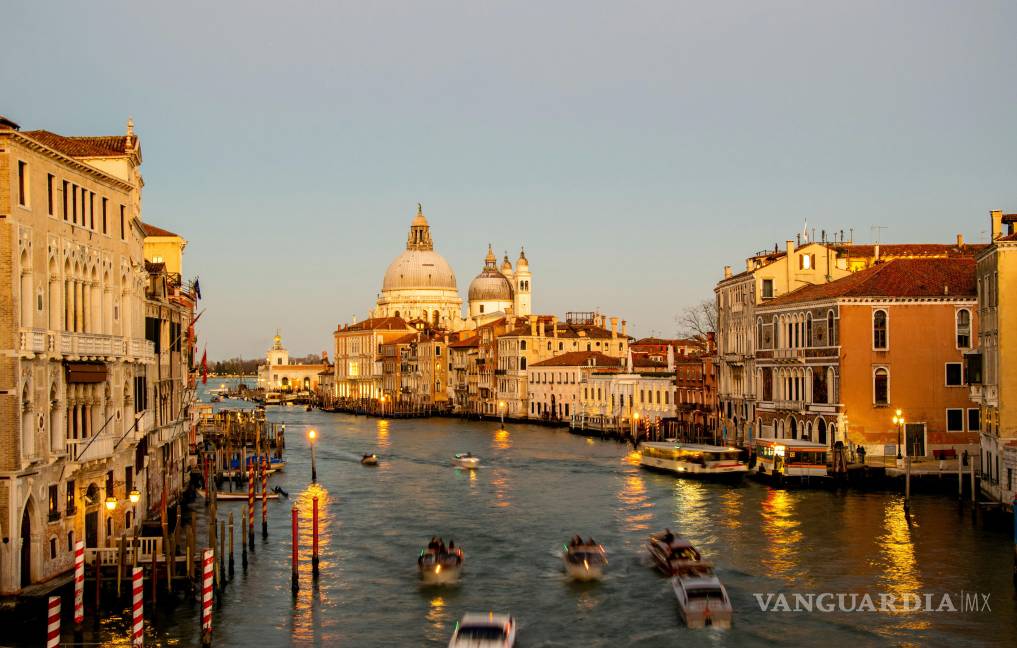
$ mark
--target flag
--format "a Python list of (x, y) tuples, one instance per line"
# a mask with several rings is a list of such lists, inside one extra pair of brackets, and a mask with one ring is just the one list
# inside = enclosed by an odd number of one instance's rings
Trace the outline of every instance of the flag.
[[(807, 218), (804, 223), (802, 235), (803, 242), (808, 243), (809, 241)], [(200, 292), (199, 297), (200, 299)]]
[(194, 290), (196, 297), (200, 300), (202, 296), (201, 297), (201, 293), (199, 279), (200, 278), (196, 278), (194, 282)]
[(201, 374), (202, 384), (207, 384), (208, 369), (207, 368), (207, 347), (203, 352), (201, 363)]

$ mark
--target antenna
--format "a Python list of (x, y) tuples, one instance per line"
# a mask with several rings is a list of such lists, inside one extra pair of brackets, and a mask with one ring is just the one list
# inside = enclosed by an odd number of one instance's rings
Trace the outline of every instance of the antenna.
[(874, 231), (874, 238), (877, 245), (880, 243), (881, 233), (884, 229), (889, 229), (885, 226), (874, 225), (870, 227), (870, 231)]

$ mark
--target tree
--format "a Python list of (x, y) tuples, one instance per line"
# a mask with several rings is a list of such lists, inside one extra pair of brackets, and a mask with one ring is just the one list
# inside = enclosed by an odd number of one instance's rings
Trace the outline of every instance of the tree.
[(716, 333), (717, 328), (717, 311), (715, 299), (707, 299), (685, 308), (676, 318), (676, 322), (679, 333), (682, 337), (706, 341), (708, 334)]

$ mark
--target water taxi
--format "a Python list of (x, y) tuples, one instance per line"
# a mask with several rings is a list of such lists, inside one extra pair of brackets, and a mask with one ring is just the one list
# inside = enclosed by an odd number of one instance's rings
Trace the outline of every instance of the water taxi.
[(726, 590), (716, 575), (711, 572), (705, 573), (679, 573), (672, 578), (672, 586), (677, 600), (680, 613), (685, 624), (690, 628), (714, 627), (724, 629), (731, 627), (733, 609)]
[(469, 452), (464, 453), (459, 453), (453, 456), (453, 462), (456, 466), (467, 469), (475, 469), (479, 467), (480, 461), (479, 457), (474, 456)]
[(376, 454), (370, 453), (364, 453), (360, 461), (361, 464), (367, 466), (378, 466), (378, 458)]
[(598, 580), (602, 578), (604, 569), (608, 562), (605, 549), (602, 545), (592, 542), (577, 542), (573, 540), (568, 545), (564, 546), (562, 556), (566, 572), (570, 578), (580, 581)]
[(682, 477), (730, 480), (739, 480), (748, 472), (747, 464), (740, 460), (740, 449), (731, 447), (697, 444), (688, 444), (677, 442), (645, 442), (639, 445), (640, 465), (646, 468), (666, 471)]
[(514, 619), (510, 615), (490, 613), (467, 613), (456, 625), (449, 644), (449, 648), (511, 648), (515, 646), (516, 626)]
[(421, 580), (425, 585), (442, 585), (458, 583), (464, 560), (463, 551), (458, 547), (446, 549), (443, 545), (439, 547), (433, 542), (426, 548), (422, 550), (418, 559), (418, 568)]
[(694, 569), (709, 569), (711, 565), (703, 561), (701, 555), (688, 539), (673, 533), (669, 529), (649, 536), (647, 546), (657, 568), (665, 575), (671, 576), (682, 571), (690, 571)]
[(812, 477), (825, 478), (829, 476), (827, 465), (827, 456), (830, 448), (824, 444), (798, 439), (760, 437), (754, 440), (756, 459), (755, 475), (777, 481), (790, 480), (799, 480)]

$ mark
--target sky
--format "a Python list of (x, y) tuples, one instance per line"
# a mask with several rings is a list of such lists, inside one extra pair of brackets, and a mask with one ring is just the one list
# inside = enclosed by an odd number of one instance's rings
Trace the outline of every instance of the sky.
[(0, 112), (28, 129), (45, 129), (66, 135), (121, 134), (132, 115), (144, 154), (143, 219), (187, 238), (184, 275), (200, 278), (203, 295), (199, 337), (210, 359), (262, 356), (277, 328), (293, 356), (331, 350), (337, 324), (368, 316), (387, 266), (401, 251), (418, 201), (424, 205), (436, 247), (456, 271), (461, 296), (481, 269), (488, 242), (514, 261), (523, 245), (531, 267), (534, 311), (544, 313), (596, 310), (628, 320), (630, 335), (675, 335), (678, 313), (711, 294), (726, 265), (743, 266), (745, 257), (807, 229), (852, 232), (857, 241), (914, 242), (985, 241), (991, 208), (1017, 212), (1017, 38), (1017, 3), (988, 1), (796, 2), (575, 1), (279, 2), (177, 0), (161, 3), (92, 1), (15, 3), (4, 8), (0, 62)]

